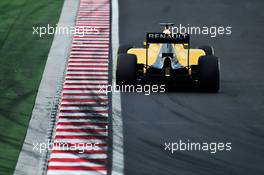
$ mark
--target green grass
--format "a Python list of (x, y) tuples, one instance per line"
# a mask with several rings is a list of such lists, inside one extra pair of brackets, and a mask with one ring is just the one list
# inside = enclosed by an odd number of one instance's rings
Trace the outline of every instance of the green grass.
[(33, 30), (32, 29), (33, 26), (47, 26), (48, 23), (54, 26), (58, 21), (63, 3), (63, 0), (1, 0), (0, 3), (0, 175), (12, 174), (16, 164), (26, 133), (38, 88), (46, 62), (47, 56), (54, 36), (47, 36), (40, 38), (36, 35), (32, 35)]

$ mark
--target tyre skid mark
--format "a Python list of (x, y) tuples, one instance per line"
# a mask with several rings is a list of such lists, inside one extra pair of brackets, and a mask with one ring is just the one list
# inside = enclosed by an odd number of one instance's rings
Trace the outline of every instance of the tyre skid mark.
[[(108, 96), (104, 93), (100, 92), (100, 87), (108, 85), (108, 74), (110, 31), (110, 2), (107, 0), (81, 0), (78, 14), (76, 18), (76, 27), (82, 32), (82, 27), (93, 27), (98, 29), (99, 33), (90, 33), (82, 35), (76, 33), (73, 37), (72, 46), (68, 64), (65, 75), (65, 79), (63, 87), (61, 102), (57, 119), (53, 145), (57, 146), (51, 150), (47, 175), (58, 174), (107, 174), (107, 154), (108, 128), (107, 130), (109, 109), (108, 102)], [(69, 147), (79, 145), (78, 150), (66, 149)], [(90, 149), (84, 149), (84, 144), (93, 145)]]

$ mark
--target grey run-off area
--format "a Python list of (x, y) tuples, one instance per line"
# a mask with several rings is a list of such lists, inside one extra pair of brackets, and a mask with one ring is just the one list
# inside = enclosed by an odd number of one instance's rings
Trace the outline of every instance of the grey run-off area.
[[(49, 133), (52, 132), (51, 122), (52, 118), (52, 109), (59, 99), (59, 88), (62, 84), (64, 75), (64, 71), (66, 64), (70, 51), (72, 36), (70, 35), (58, 35), (60, 34), (54, 36), (54, 39), (50, 50), (41, 82), (39, 88), (31, 118), (24, 143), (22, 149), (20, 153), (14, 174), (17, 175), (32, 175), (45, 174), (47, 164), (46, 160), (47, 156), (47, 152), (34, 150), (34, 147), (37, 143), (42, 144), (47, 144), (49, 137)], [(65, 0), (61, 14), (58, 24), (58, 27), (67, 27), (69, 28), (75, 26), (75, 20), (79, 4), (79, 0)]]

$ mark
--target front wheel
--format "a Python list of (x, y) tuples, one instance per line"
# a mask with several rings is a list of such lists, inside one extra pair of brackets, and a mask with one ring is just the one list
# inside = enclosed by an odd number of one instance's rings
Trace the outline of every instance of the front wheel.
[(199, 80), (199, 86), (201, 89), (201, 90), (209, 92), (218, 92), (220, 85), (220, 75), (219, 60), (216, 56), (212, 56), (206, 55), (207, 56), (202, 56), (200, 57), (198, 62), (199, 70), (198, 74)]

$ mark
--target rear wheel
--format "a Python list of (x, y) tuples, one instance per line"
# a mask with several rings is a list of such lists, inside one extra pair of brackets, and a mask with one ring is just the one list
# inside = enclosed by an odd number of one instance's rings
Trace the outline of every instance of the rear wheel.
[(217, 57), (208, 55), (206, 56), (201, 56), (199, 59), (198, 63), (199, 69), (198, 73), (199, 81), (199, 85), (201, 89), (201, 90), (209, 92), (217, 92), (219, 89), (220, 84), (219, 61)]
[(119, 45), (118, 54), (126, 54), (129, 49), (134, 47), (132, 46), (134, 45), (121, 45), (120, 47)]
[(202, 49), (205, 53), (207, 55), (214, 55), (214, 50), (212, 46), (200, 46), (199, 49)]
[(117, 84), (121, 85), (122, 84), (136, 84), (137, 78), (137, 59), (136, 55), (132, 54), (119, 54), (118, 57), (117, 63), (116, 76)]

